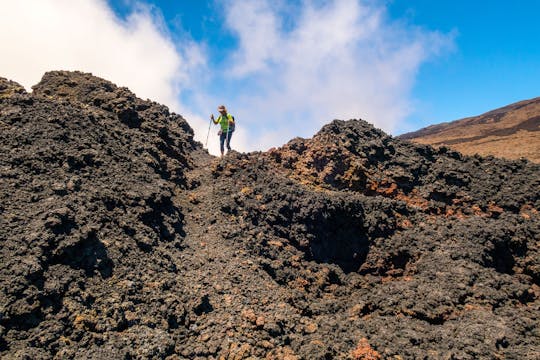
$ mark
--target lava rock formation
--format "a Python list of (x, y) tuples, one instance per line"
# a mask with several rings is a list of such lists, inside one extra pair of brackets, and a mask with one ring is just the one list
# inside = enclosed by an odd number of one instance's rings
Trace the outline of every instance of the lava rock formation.
[(361, 120), (332, 121), (311, 139), (294, 139), (281, 148), (246, 154), (232, 152), (222, 159), (213, 158), (193, 138), (193, 132), (184, 118), (156, 103), (139, 99), (131, 91), (90, 75), (78, 72), (49, 72), (30, 94), (12, 80), (0, 79), (0, 245), (0, 357), (8, 359), (366, 359), (534, 359), (540, 357), (540, 165), (523, 160), (507, 161), (491, 157), (465, 156), (444, 147), (438, 149), (393, 138)]

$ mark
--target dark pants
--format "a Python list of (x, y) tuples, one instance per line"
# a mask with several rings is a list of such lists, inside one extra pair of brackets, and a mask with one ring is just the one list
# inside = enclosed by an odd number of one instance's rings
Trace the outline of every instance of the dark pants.
[(226, 141), (227, 150), (230, 151), (231, 149), (230, 145), (230, 141), (232, 136), (233, 131), (231, 130), (227, 131), (229, 132), (222, 132), (220, 136), (220, 150), (223, 155), (224, 149), (224, 144)]

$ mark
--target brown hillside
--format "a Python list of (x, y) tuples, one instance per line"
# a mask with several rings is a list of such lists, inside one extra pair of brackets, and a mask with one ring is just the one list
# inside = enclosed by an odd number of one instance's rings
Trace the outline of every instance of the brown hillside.
[(477, 116), (431, 126), (409, 133), (400, 136), (401, 139), (408, 139), (418, 143), (439, 146), (448, 146), (465, 154), (492, 155), (509, 159), (517, 159), (523, 157), (535, 162), (540, 162), (540, 97), (522, 101)]

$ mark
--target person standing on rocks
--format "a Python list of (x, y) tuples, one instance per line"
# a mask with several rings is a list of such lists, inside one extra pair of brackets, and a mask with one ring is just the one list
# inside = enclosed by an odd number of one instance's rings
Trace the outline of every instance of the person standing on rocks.
[(235, 129), (235, 121), (234, 116), (228, 113), (226, 108), (223, 104), (217, 107), (220, 115), (216, 120), (213, 114), (211, 114), (211, 119), (215, 125), (220, 124), (221, 130), (217, 133), (220, 137), (220, 146), (221, 156), (225, 155), (224, 154), (224, 144), (226, 145), (228, 153), (231, 151), (230, 142), (232, 134)]

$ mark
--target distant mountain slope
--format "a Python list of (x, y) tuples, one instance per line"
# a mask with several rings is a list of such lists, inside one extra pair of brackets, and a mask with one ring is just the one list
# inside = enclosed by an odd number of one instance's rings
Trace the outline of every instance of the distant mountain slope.
[(516, 159), (524, 157), (534, 162), (540, 163), (540, 97), (522, 101), (477, 116), (431, 126), (398, 137), (402, 139), (408, 139), (418, 143), (440, 146), (448, 146), (465, 154), (492, 155), (509, 159)]

